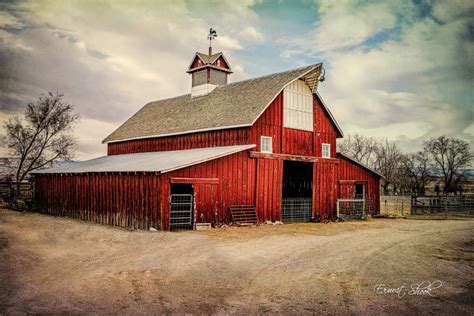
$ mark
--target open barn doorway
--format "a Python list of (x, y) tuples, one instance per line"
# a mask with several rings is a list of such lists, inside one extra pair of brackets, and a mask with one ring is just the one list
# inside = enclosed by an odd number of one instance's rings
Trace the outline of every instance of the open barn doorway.
[(170, 230), (192, 230), (194, 227), (194, 190), (193, 185), (189, 184), (171, 184), (170, 201)]
[(312, 216), (312, 190), (313, 168), (313, 163), (294, 161), (284, 161), (283, 170), (282, 206), (282, 222), (286, 223), (299, 222), (307, 222), (311, 220)]

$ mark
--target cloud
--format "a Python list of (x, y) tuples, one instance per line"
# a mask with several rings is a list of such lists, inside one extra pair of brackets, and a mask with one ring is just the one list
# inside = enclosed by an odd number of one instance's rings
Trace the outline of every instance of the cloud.
[[(393, 2), (382, 3), (330, 2), (318, 2), (321, 17), (310, 34), (287, 42), (283, 45), (293, 44), (292, 48), (284, 53), (286, 57), (308, 59), (318, 55), (326, 59), (327, 80), (320, 85), (320, 90), (346, 134), (355, 132), (398, 140), (405, 150), (414, 150), (427, 138), (445, 134), (466, 139), (474, 147), (474, 141), (468, 132), (473, 120), (472, 95), (473, 43), (468, 34), (471, 23), (466, 12), (471, 12), (472, 5), (454, 6), (445, 12), (446, 2), (437, 2), (424, 11), (415, 6)], [(391, 30), (389, 36), (383, 36), (387, 30)]]
[(294, 46), (294, 49), (287, 50), (282, 57), (291, 57), (292, 55), (304, 53), (313, 55), (328, 54), (334, 51), (350, 49), (362, 44), (376, 35), (394, 28), (396, 24), (397, 19), (396, 15), (399, 8), (390, 2), (371, 2), (341, 1), (321, 0), (323, 1), (316, 1), (320, 19), (313, 24), (313, 30), (305, 35), (291, 39), (284, 39), (281, 41), (287, 45)]
[[(60, 90), (81, 115), (82, 120), (76, 131), (79, 144), (78, 159), (90, 158), (106, 150), (100, 141), (116, 127), (149, 101), (190, 92), (190, 79), (186, 71), (194, 51), (207, 51), (206, 35), (210, 26), (217, 28), (220, 36), (213, 42), (214, 49), (224, 51), (234, 70), (233, 79), (237, 80), (246, 77), (241, 61), (233, 53), (244, 48), (249, 32), (253, 32), (253, 40), (258, 39), (257, 17), (250, 8), (254, 1), (221, 3), (214, 6), (212, 19), (198, 13), (204, 10), (203, 3), (191, 3), (184, 1), (142, 1), (133, 5), (126, 1), (99, 1), (87, 2), (65, 1), (44, 1), (40, 0), (9, 3), (0, 5), (0, 104), (0, 115), (7, 116), (21, 111), (27, 102), (34, 100), (43, 92)], [(239, 36), (243, 20), (247, 26), (247, 31)]]
[[(324, 60), (327, 80), (318, 88), (346, 133), (358, 132), (397, 139), (408, 151), (428, 137), (443, 134), (465, 138), (473, 144), (472, 78), (474, 49), (471, 18), (473, 10), (472, 1), (432, 1), (428, 2), (392, 1), (334, 1), (324, 0), (307, 3), (307, 10), (316, 10), (300, 21), (297, 13), (305, 10), (303, 2), (296, 11), (286, 15), (293, 5), (287, 5), (274, 16), (273, 6), (280, 6), (279, 0), (270, 6), (260, 1), (213, 1), (212, 5), (202, 1), (141, 1), (131, 4), (126, 0), (78, 1), (52, 1), (40, 0), (0, 3), (0, 121), (13, 114), (21, 112), (25, 104), (47, 91), (60, 91), (83, 117), (76, 129), (79, 144), (78, 159), (85, 159), (106, 153), (101, 140), (148, 101), (189, 93), (190, 80), (186, 70), (195, 51), (207, 52), (206, 35), (210, 27), (217, 29), (218, 37), (212, 44), (214, 51), (223, 51), (233, 70), (231, 81), (249, 78), (247, 74), (261, 75)], [(255, 8), (264, 5), (267, 16), (259, 16)]]
[(258, 31), (257, 30), (255, 27), (246, 27), (246, 28), (242, 30), (239, 34), (241, 37), (247, 40), (257, 42), (262, 42), (264, 39), (264, 37), (262, 33)]

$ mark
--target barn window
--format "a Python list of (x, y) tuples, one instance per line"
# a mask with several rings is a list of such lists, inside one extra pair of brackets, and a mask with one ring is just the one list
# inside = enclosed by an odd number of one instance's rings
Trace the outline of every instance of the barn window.
[(260, 144), (261, 152), (268, 153), (272, 153), (272, 137), (265, 136), (261, 136), (261, 142)]
[(330, 144), (327, 144), (323, 143), (322, 146), (322, 157), (325, 158), (330, 158), (331, 154), (330, 156)]
[(313, 99), (311, 91), (304, 81), (300, 80), (297, 80), (285, 87), (283, 96), (284, 100), (284, 127), (298, 129), (302, 130), (313, 131)]

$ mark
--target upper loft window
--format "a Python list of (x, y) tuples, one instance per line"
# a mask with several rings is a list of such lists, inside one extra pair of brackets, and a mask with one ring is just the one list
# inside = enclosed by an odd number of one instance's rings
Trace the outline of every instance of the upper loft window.
[(297, 80), (285, 87), (283, 96), (284, 100), (284, 118), (283, 123), (284, 127), (309, 131), (313, 131), (313, 97), (311, 91), (304, 81), (300, 80)]
[(330, 144), (323, 143), (322, 146), (322, 157), (325, 158), (330, 158), (331, 154), (330, 153)]
[(261, 136), (260, 148), (261, 152), (266, 153), (272, 153), (272, 137), (265, 136)]

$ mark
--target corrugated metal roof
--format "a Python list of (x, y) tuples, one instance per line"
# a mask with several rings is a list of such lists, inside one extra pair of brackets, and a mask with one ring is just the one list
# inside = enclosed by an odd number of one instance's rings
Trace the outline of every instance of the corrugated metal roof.
[(315, 92), (317, 85), (316, 79), (321, 71), (321, 64), (316, 64), (266, 76), (219, 86), (206, 96), (193, 98), (188, 94), (168, 99), (151, 102), (146, 105), (106, 138), (103, 142), (123, 141), (124, 140), (166, 136), (175, 134), (249, 126), (253, 124), (286, 85), (299, 78), (311, 81), (311, 87)]
[(157, 152), (104, 156), (86, 161), (74, 163), (74, 165), (53, 168), (32, 172), (39, 174), (76, 173), (118, 172), (159, 172), (164, 173), (201, 163), (243, 151), (255, 147), (255, 145), (242, 145), (239, 146), (212, 147), (186, 150)]

